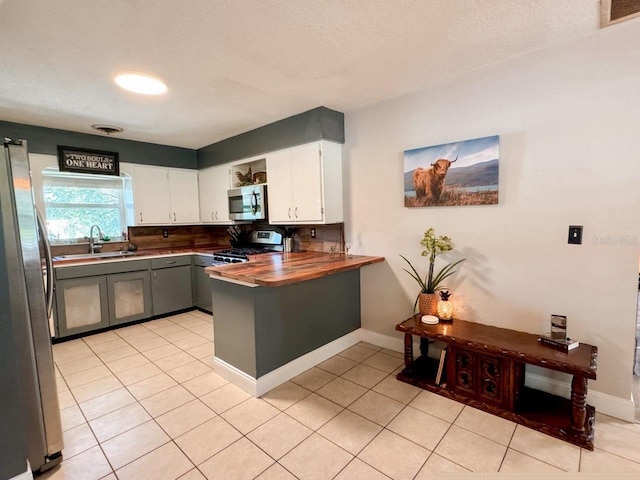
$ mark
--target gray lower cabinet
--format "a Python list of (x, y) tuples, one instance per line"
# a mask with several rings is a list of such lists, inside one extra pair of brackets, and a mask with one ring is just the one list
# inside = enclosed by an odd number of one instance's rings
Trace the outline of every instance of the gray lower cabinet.
[(149, 260), (130, 260), (132, 261), (110, 262), (55, 268), (55, 301), (56, 337), (63, 337), (91, 331), (131, 321), (150, 317), (152, 313), (149, 269), (150, 265)]
[(107, 294), (107, 280), (104, 276), (90, 276), (78, 278), (58, 280), (56, 284), (56, 302), (57, 336), (62, 337), (104, 328), (109, 326), (109, 316)]
[(199, 308), (212, 313), (211, 279), (207, 273), (205, 273), (205, 268), (213, 264), (213, 258), (210, 256), (198, 255), (194, 255), (193, 260), (193, 277), (194, 299), (194, 304)]
[(203, 269), (213, 261), (211, 257), (196, 255), (203, 260), (192, 265), (192, 255), (99, 263), (55, 268), (55, 310), (54, 315), (57, 338), (83, 333), (191, 308), (195, 305), (211, 312), (211, 298), (210, 281)]
[(107, 276), (108, 299), (108, 305), (110, 325), (115, 325), (152, 317), (151, 286), (149, 270), (142, 271), (114, 274)]
[(153, 310), (153, 315), (161, 315), (193, 307), (191, 264), (191, 255), (176, 257), (164, 257), (151, 260), (151, 266)]

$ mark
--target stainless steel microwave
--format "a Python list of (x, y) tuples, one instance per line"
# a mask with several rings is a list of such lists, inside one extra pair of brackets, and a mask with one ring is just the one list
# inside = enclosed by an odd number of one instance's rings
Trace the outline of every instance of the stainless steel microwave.
[(260, 185), (253, 185), (245, 186), (228, 190), (228, 196), (229, 214), (231, 220), (263, 220), (267, 218), (266, 203), (266, 185), (262, 184)]

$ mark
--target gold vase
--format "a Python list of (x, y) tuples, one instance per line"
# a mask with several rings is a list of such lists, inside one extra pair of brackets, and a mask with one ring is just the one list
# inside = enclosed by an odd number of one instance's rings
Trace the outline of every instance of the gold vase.
[(432, 315), (437, 316), (437, 306), (439, 299), (438, 295), (434, 293), (420, 293), (418, 301), (418, 308), (419, 312), (423, 315)]

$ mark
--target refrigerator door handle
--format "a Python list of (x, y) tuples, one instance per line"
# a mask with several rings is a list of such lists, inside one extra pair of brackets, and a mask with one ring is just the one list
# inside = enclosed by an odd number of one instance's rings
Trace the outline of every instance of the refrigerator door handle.
[(52, 257), (50, 244), (48, 240), (45, 225), (40, 211), (36, 208), (36, 215), (38, 226), (38, 230), (40, 238), (44, 247), (47, 274), (46, 277), (46, 285), (45, 294), (46, 298), (47, 318), (51, 317), (53, 305), (54, 281), (53, 277), (54, 275)]

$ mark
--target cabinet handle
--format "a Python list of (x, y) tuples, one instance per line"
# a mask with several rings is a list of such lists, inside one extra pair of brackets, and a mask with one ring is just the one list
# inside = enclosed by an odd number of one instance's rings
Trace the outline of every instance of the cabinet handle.
[(216, 210), (215, 215), (215, 220), (218, 220), (218, 213)]
[(214, 212), (212, 210), (211, 215), (211, 220), (215, 220), (214, 216)]
[(143, 214), (144, 213), (140, 212), (140, 222), (144, 221), (143, 220)]
[(153, 272), (154, 280), (154, 282), (157, 281), (157, 273), (155, 272)]
[(294, 212), (294, 215), (297, 220), (298, 217), (298, 212), (297, 214), (298, 208), (296, 205)]
[(291, 216), (291, 209), (289, 206), (288, 211), (288, 215), (289, 219), (293, 218)]
[(166, 261), (167, 266), (168, 265), (174, 264), (177, 262), (174, 260), (170, 260), (172, 261)]
[(173, 220), (175, 223), (176, 219), (176, 214), (174, 211), (173, 216)]

